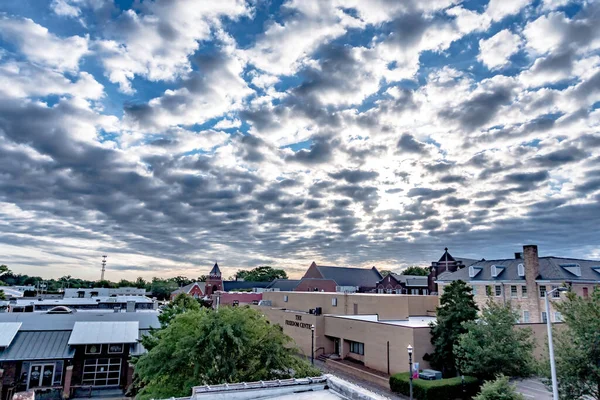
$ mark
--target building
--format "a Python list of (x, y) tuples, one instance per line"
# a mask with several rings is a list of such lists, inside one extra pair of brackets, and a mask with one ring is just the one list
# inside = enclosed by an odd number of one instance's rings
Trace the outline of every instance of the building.
[(24, 312), (45, 312), (59, 306), (68, 308), (72, 310), (81, 311), (109, 310), (113, 311), (117, 310), (140, 311), (156, 310), (159, 306), (157, 301), (144, 296), (122, 296), (102, 297), (98, 297), (49, 299), (39, 298), (26, 298), (14, 299), (9, 302), (9, 312), (15, 313)]
[[(427, 367), (428, 363), (423, 360), (423, 356), (433, 350), (430, 341), (430, 323), (435, 320), (435, 310), (438, 305), (438, 296), (389, 295), (373, 293), (298, 292), (262, 292), (263, 298), (259, 306), (254, 306), (272, 322), (280, 325), (285, 333), (294, 339), (301, 352), (307, 356), (311, 356), (311, 327), (314, 326), (314, 345), (315, 357), (326, 357), (328, 363), (348, 363), (345, 368), (359, 365), (380, 371), (385, 374), (408, 371), (407, 345), (411, 344), (414, 348), (413, 361), (420, 363), (421, 368)], [(383, 386), (387, 385), (385, 378), (381, 378)]]
[[(600, 286), (600, 261), (574, 259), (550, 256), (544, 257), (538, 257), (538, 249), (536, 245), (525, 245), (522, 252), (515, 253), (514, 259), (483, 260), (453, 272), (446, 272), (438, 276), (436, 281), (442, 294), (443, 287), (453, 281), (460, 280), (467, 282), (472, 286), (476, 303), (481, 309), (490, 298), (500, 303), (509, 303), (519, 309), (521, 323), (537, 323), (546, 321), (545, 301), (546, 293), (559, 286), (566, 285), (579, 296), (587, 297), (595, 287)], [(561, 322), (561, 316), (551, 304), (551, 322)], [(562, 299), (564, 295), (557, 291), (552, 293), (551, 303)]]
[(430, 273), (428, 277), (428, 285), (429, 293), (434, 294), (438, 293), (437, 279), (442, 273), (449, 272), (455, 272), (458, 270), (475, 263), (477, 260), (465, 258), (454, 257), (448, 252), (448, 248), (446, 247), (444, 252), (440, 259), (436, 262), (432, 262), (430, 269)]
[(282, 279), (276, 279), (269, 283), (269, 285), (263, 291), (294, 291), (300, 282), (300, 280)]
[(203, 282), (194, 282), (176, 290), (171, 293), (170, 298), (172, 300), (179, 294), (184, 293), (197, 299), (204, 296), (202, 289)]
[(376, 286), (383, 278), (375, 267), (369, 269), (328, 266), (318, 266), (314, 261), (299, 282), (294, 290), (299, 291), (341, 292), (355, 293), (370, 292), (375, 290)]
[(110, 389), (113, 396), (121, 397), (124, 390), (132, 381), (133, 368), (129, 361), (130, 355), (140, 355), (146, 350), (137, 341), (152, 328), (160, 327), (157, 312), (135, 313), (94, 312), (89, 313), (54, 314), (44, 313), (10, 313), (0, 314), (0, 393), (0, 400), (9, 400), (14, 393), (27, 390), (42, 391), (44, 397), (55, 398), (81, 397), (90, 394), (97, 395), (98, 391)]
[(388, 275), (378, 282), (376, 287), (377, 293), (396, 294), (427, 295), (429, 294), (428, 276), (401, 275), (393, 273), (389, 273)]
[(68, 288), (64, 289), (64, 298), (83, 298), (100, 297), (123, 296), (145, 296), (147, 291), (143, 288), (127, 287), (120, 287), (118, 288)]

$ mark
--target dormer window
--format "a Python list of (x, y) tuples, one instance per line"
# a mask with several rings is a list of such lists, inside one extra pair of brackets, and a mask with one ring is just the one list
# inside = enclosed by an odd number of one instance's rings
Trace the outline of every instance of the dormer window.
[(491, 273), (492, 277), (497, 277), (498, 273), (497, 269), (495, 265), (492, 265), (491, 268)]
[(570, 273), (578, 277), (582, 276), (581, 275), (581, 268), (579, 264), (574, 263), (572, 264), (560, 264), (560, 268), (561, 267)]
[(482, 267), (476, 266), (469, 266), (469, 277), (472, 278), (473, 278), (481, 271)]
[(525, 276), (525, 271), (524, 264), (521, 263), (517, 265), (518, 271), (518, 276), (523, 277)]

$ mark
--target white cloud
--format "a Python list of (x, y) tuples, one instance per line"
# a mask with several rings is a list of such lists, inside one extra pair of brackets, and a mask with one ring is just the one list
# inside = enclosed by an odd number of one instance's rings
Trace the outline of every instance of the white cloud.
[(62, 70), (77, 70), (80, 59), (88, 53), (88, 38), (77, 36), (73, 36), (66, 38), (60, 38), (50, 32), (44, 27), (27, 18), (21, 19), (11, 19), (7, 17), (0, 17), (0, 34), (3, 38), (16, 44), (24, 55), (33, 62), (42, 64)]
[(525, 6), (530, 3), (530, 0), (490, 0), (486, 9), (486, 13), (495, 21), (501, 21), (505, 16), (513, 15), (519, 13), (521, 9)]
[(141, 13), (130, 10), (124, 11), (117, 20), (109, 26), (106, 33), (114, 40), (99, 41), (98, 45), (108, 77), (113, 83), (118, 83), (122, 91), (130, 94), (134, 91), (130, 82), (137, 74), (152, 81), (171, 80), (186, 74), (191, 70), (189, 56), (199, 48), (199, 42), (210, 37), (212, 27), (217, 26), (221, 17), (237, 18), (249, 12), (245, 2), (241, 0), (218, 0), (204, 1), (186, 0), (182, 1), (159, 0), (143, 3)]
[(527, 47), (537, 53), (543, 54), (556, 48), (562, 43), (565, 31), (568, 25), (568, 19), (561, 13), (552, 13), (541, 17), (530, 23), (524, 29), (523, 34), (527, 41)]
[(510, 56), (518, 52), (522, 44), (522, 40), (519, 35), (511, 33), (508, 29), (504, 29), (488, 39), (483, 39), (479, 41), (480, 52), (477, 58), (491, 70), (501, 68), (509, 64), (509, 60)]
[(96, 81), (92, 75), (86, 72), (80, 72), (76, 80), (70, 80), (66, 78), (60, 73), (27, 63), (10, 61), (0, 65), (0, 92), (6, 96), (23, 98), (28, 97), (48, 96), (52, 94), (57, 95), (70, 95), (88, 99), (101, 99), (104, 95), (104, 89), (102, 85)]
[(230, 119), (224, 119), (220, 120), (216, 125), (215, 123), (214, 129), (224, 129), (239, 128), (241, 125), (241, 121), (237, 118), (232, 120)]

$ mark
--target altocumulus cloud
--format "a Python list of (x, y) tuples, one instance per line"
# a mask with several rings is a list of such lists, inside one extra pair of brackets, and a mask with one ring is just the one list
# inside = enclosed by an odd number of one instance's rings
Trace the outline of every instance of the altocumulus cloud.
[(600, 257), (593, 234), (600, 221), (600, 135), (596, 132), (600, 117), (600, 25), (597, 1), (483, 1), (469, 2), (287, 0), (275, 5), (247, 0), (160, 0), (126, 3), (109, 1), (63, 0), (40, 5), (36, 2), (11, 0), (0, 3), (0, 242), (1, 262), (20, 272), (49, 276), (74, 275), (96, 278), (99, 255), (108, 254), (113, 279), (182, 274), (198, 277), (217, 259), (226, 273), (267, 263), (298, 275), (311, 262), (394, 268), (417, 263), (428, 263), (447, 245), (457, 254), (474, 258), (503, 256), (526, 241), (539, 243), (542, 251), (577, 257)]

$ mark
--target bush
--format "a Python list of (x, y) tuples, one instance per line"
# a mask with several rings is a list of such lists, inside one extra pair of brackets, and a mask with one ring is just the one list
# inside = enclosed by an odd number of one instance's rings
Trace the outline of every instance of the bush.
[(524, 400), (524, 397), (516, 391), (516, 386), (511, 384), (506, 376), (499, 376), (495, 381), (488, 381), (484, 383), (479, 394), (473, 400)]
[[(462, 381), (460, 377), (453, 378), (429, 381), (431, 380), (413, 379), (413, 398), (419, 400), (451, 400), (463, 398), (463, 392)], [(409, 380), (409, 372), (395, 374), (390, 377), (390, 387), (392, 391), (408, 396), (410, 391)], [(465, 376), (465, 393), (467, 398), (474, 396), (479, 390), (479, 381), (473, 377)]]

